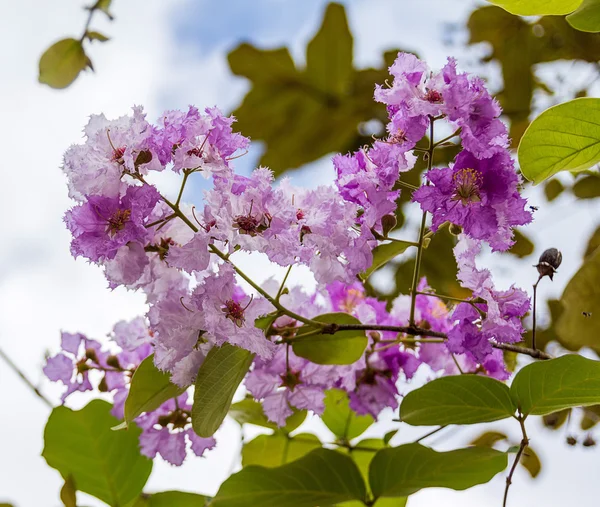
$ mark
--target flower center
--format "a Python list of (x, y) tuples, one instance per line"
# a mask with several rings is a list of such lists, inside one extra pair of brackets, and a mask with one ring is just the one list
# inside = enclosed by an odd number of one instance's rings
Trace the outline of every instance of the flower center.
[(481, 202), (480, 187), (482, 184), (482, 177), (480, 172), (470, 168), (463, 168), (453, 174), (453, 179), (455, 187), (455, 196), (451, 199), (460, 201), (465, 205), (475, 202)]
[(117, 209), (113, 215), (107, 220), (107, 233), (112, 236), (123, 229), (130, 218), (131, 213), (131, 209)]
[(351, 313), (358, 304), (364, 299), (362, 291), (352, 288), (348, 290), (345, 298), (340, 304), (340, 310), (345, 311), (343, 312)]
[(392, 135), (388, 138), (388, 143), (393, 144), (401, 144), (407, 141), (407, 136), (405, 132), (401, 129), (399, 129)]
[(441, 103), (443, 100), (442, 94), (436, 90), (428, 90), (425, 96), (425, 100), (431, 103)]
[(124, 164), (123, 158), (126, 148), (127, 147), (122, 147), (118, 148), (114, 148), (112, 158), (111, 160), (120, 164)]
[(244, 313), (246, 308), (243, 308), (240, 304), (236, 302), (232, 299), (226, 301), (222, 310), (228, 319), (232, 320), (237, 327), (242, 327), (245, 321)]

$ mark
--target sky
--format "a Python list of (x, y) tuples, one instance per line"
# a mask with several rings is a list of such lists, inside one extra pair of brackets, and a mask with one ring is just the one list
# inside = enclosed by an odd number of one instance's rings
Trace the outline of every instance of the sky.
[[(3, 191), (0, 200), (0, 346), (56, 404), (61, 390), (44, 380), (41, 371), (46, 351), (57, 352), (60, 331), (80, 331), (98, 339), (106, 336), (116, 321), (145, 313), (143, 296), (119, 289), (110, 291), (100, 270), (82, 260), (73, 260), (69, 253), (69, 236), (62, 222), (62, 214), (71, 205), (60, 168), (62, 152), (71, 144), (82, 142), (82, 129), (91, 113), (104, 112), (109, 119), (127, 113), (133, 104), (143, 104), (152, 120), (167, 108), (218, 106), (227, 111), (237, 106), (248, 86), (244, 80), (229, 74), (225, 53), (245, 40), (261, 47), (290, 46), (297, 61), (302, 62), (302, 49), (318, 27), (325, 0), (266, 0), (217, 2), (193, 0), (114, 0), (115, 23), (98, 16), (92, 27), (112, 37), (106, 45), (94, 44), (89, 51), (97, 73), (85, 73), (68, 90), (54, 91), (37, 83), (37, 59), (51, 42), (68, 35), (78, 36), (86, 20), (81, 2), (50, 2), (39, 0), (23, 0), (4, 4), (0, 27), (5, 42), (0, 50), (0, 113), (0, 144), (3, 154), (0, 170)], [(463, 69), (473, 64), (480, 48), (468, 52), (460, 46), (465, 37), (453, 28), (462, 25), (474, 2), (462, 0), (423, 0), (416, 2), (389, 0), (356, 0), (346, 2), (350, 24), (355, 36), (355, 58), (360, 66), (379, 65), (383, 50), (395, 47), (417, 50), (434, 68), (443, 64), (449, 51), (460, 57)], [(9, 501), (18, 507), (57, 506), (61, 477), (39, 456), (43, 445), (43, 430), (49, 411), (4, 364), (0, 362), (0, 502)], [(541, 476), (533, 482), (519, 469), (511, 490), (510, 506), (553, 505), (599, 497), (598, 451), (567, 447), (561, 438), (542, 428), (538, 421), (530, 421), (529, 433), (544, 465)], [(566, 259), (555, 282), (541, 287), (542, 296), (557, 296), (579, 265), (581, 247), (599, 220), (593, 202), (577, 205), (566, 195), (549, 207), (542, 207), (528, 233), (536, 240), (537, 254), (519, 263), (509, 257), (484, 259), (502, 283), (534, 281), (531, 265), (545, 247), (560, 246)], [(218, 448), (205, 459), (189, 458), (181, 469), (157, 460), (146, 490), (180, 489), (213, 495), (236, 464), (240, 435), (234, 423), (228, 420), (217, 435)], [(505, 480), (502, 474), (489, 483), (462, 493), (438, 489), (424, 491), (412, 496), (408, 506), (484, 507), (500, 505)], [(305, 185), (331, 182), (333, 171), (327, 158), (292, 174), (295, 182)], [(438, 444), (441, 450), (465, 445), (477, 430), (461, 430)], [(259, 281), (270, 272), (267, 263), (255, 258), (246, 261)], [(394, 443), (410, 441), (425, 431), (403, 427)], [(256, 161), (259, 149), (240, 161), (240, 169), (247, 172)], [(306, 425), (325, 439), (332, 437), (314, 419)], [(390, 429), (391, 412), (372, 433), (379, 436)], [(166, 177), (162, 183), (172, 193), (177, 181)], [(539, 189), (529, 192), (532, 203), (542, 202)], [(485, 429), (506, 429), (516, 438), (514, 429), (498, 423)], [(299, 270), (293, 274), (292, 283), (300, 283), (306, 274)], [(101, 505), (82, 495), (86, 506)], [(72, 407), (80, 407), (86, 399), (74, 399)]]

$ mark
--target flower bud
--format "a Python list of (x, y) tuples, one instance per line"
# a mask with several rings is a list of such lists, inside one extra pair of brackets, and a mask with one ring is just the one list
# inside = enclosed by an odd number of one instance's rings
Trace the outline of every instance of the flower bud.
[(98, 358), (96, 352), (93, 348), (87, 348), (85, 352), (85, 356), (86, 358), (91, 360), (96, 363), (99, 364)]
[(101, 392), (108, 392), (108, 387), (106, 379), (106, 376), (104, 376), (100, 382), (98, 386), (98, 391)]
[(566, 443), (571, 446), (575, 446), (577, 443), (577, 439), (573, 436), (569, 435), (566, 439)]
[(111, 355), (106, 359), (106, 363), (107, 365), (117, 369), (120, 369), (120, 364), (117, 356), (113, 355)]
[(540, 275), (540, 277), (547, 276), (552, 280), (554, 274), (560, 265), (562, 261), (562, 255), (560, 251), (555, 248), (551, 248), (544, 251), (540, 257), (537, 265), (535, 265)]
[(596, 445), (596, 441), (594, 439), (591, 435), (587, 435), (587, 436), (583, 442), (582, 443), (583, 446), (586, 447), (592, 447)]
[(384, 215), (381, 219), (381, 223), (383, 235), (385, 237), (387, 237), (389, 233), (390, 232), (395, 228), (397, 224), (397, 220), (395, 216), (390, 214), (388, 215)]

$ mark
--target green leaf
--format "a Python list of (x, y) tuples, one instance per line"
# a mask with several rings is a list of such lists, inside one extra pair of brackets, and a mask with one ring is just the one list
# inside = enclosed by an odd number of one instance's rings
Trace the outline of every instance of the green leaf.
[(294, 410), (292, 415), (287, 418), (286, 424), (283, 428), (279, 428), (276, 424), (268, 420), (262, 408), (262, 404), (247, 396), (243, 401), (232, 404), (229, 410), (229, 415), (241, 425), (246, 424), (252, 424), (288, 433), (292, 432), (304, 422), (307, 414), (307, 410)]
[(150, 494), (143, 494), (132, 507), (202, 507), (206, 504), (208, 497), (193, 493), (178, 491), (167, 491)]
[(567, 22), (575, 29), (586, 32), (594, 32), (592, 33), (600, 32), (600, 0), (583, 0), (578, 9), (566, 17)]
[[(314, 331), (315, 328), (305, 324), (298, 331), (297, 336), (291, 341), (293, 350), (295, 354), (317, 364), (333, 365), (338, 364), (351, 364), (358, 360), (363, 354), (368, 342), (365, 332), (361, 330), (354, 330), (342, 331), (331, 334), (320, 333), (304, 337), (300, 335)], [(359, 320), (349, 314), (340, 312), (320, 315), (312, 320), (323, 323), (350, 324), (361, 324)]]
[(506, 435), (502, 433), (494, 431), (485, 432), (480, 435), (471, 441), (469, 445), (480, 447), (484, 447), (491, 448), (497, 443), (509, 439)]
[(325, 411), (320, 417), (325, 424), (336, 437), (346, 440), (350, 440), (359, 436), (370, 426), (374, 423), (373, 417), (369, 415), (357, 415), (350, 409), (348, 396), (346, 392), (340, 389), (331, 389), (326, 392), (325, 402)]
[(110, 11), (110, 7), (112, 2), (112, 0), (97, 0), (96, 4), (92, 7), (99, 10), (100, 10), (105, 13), (110, 20), (114, 20), (114, 17)]
[(427, 425), (472, 424), (499, 420), (512, 416), (516, 410), (516, 406), (510, 395), (509, 388), (501, 382), (491, 378), (477, 375), (459, 375), (438, 378), (407, 394), (402, 401), (400, 408), (400, 417), (403, 422), (416, 426)]
[(522, 173), (529, 180), (537, 184), (561, 171), (579, 172), (591, 168), (600, 161), (600, 99), (592, 98), (580, 98), (548, 108), (536, 118), (527, 129), (521, 140), (518, 150), (518, 157)]
[(575, 196), (581, 199), (585, 199), (594, 198), (600, 197), (600, 176), (596, 175), (589, 175), (577, 180), (572, 189)]
[(323, 507), (353, 500), (364, 500), (366, 496), (365, 484), (358, 469), (352, 459), (338, 452), (327, 449), (318, 449), (300, 459), (277, 468), (268, 469), (260, 466), (250, 466), (233, 475), (222, 484), (216, 496), (210, 503), (210, 507)]
[(546, 199), (550, 202), (557, 198), (564, 190), (563, 184), (557, 179), (552, 179), (547, 182), (544, 188)]
[(487, 0), (491, 3), (500, 6), (512, 14), (524, 16), (564, 15), (572, 12), (580, 6), (582, 0)]
[(562, 312), (555, 324), (556, 331), (560, 339), (561, 344), (572, 350), (578, 350), (582, 347), (587, 346), (600, 353), (600, 317), (600, 249), (596, 248), (584, 261), (583, 265), (568, 283), (561, 298)]
[(200, 368), (196, 379), (193, 405), (192, 410), (192, 427), (199, 436), (206, 438), (212, 436), (220, 426), (227, 414), (236, 390), (246, 374), (252, 362), (254, 355), (246, 350), (226, 343), (220, 347), (213, 347), (208, 354)]
[(365, 272), (360, 274), (361, 280), (367, 280), (372, 273), (392, 260), (399, 255), (405, 252), (410, 247), (415, 245), (413, 243), (406, 241), (393, 241), (390, 243), (378, 245), (373, 251), (373, 262), (370, 268)]
[(595, 426), (600, 422), (600, 405), (594, 405), (583, 408), (583, 415), (580, 424), (581, 429), (585, 431), (589, 430)]
[(347, 92), (354, 72), (353, 65), (353, 39), (348, 26), (344, 7), (336, 3), (330, 3), (326, 9), (322, 24), (316, 35), (308, 44), (306, 54), (306, 77), (315, 87), (324, 92), (337, 96), (341, 96)]
[(141, 430), (132, 424), (128, 431), (114, 432), (110, 429), (119, 421), (110, 414), (111, 404), (101, 400), (93, 400), (85, 407), (77, 412), (62, 406), (55, 408), (50, 415), (44, 433), (45, 445), (42, 454), (50, 467), (57, 469), (65, 479), (71, 476), (78, 490), (92, 495), (110, 505), (125, 505), (140, 494), (152, 470), (152, 461), (140, 454), (138, 447), (138, 441)]
[(276, 433), (272, 435), (260, 435), (244, 445), (242, 449), (242, 466), (245, 467), (249, 465), (258, 465), (270, 468), (277, 467), (296, 460), (316, 449), (320, 449), (322, 445), (319, 439), (314, 435), (304, 433), (291, 437), (282, 433)]
[(578, 355), (571, 354), (554, 359), (527, 365), (516, 375), (510, 389), (513, 397), (524, 415), (543, 415), (570, 407), (594, 405), (600, 403), (600, 361), (591, 360)]
[(541, 470), (541, 462), (536, 452), (529, 446), (525, 450), (521, 458), (520, 463), (528, 472), (532, 478), (536, 478), (539, 474)]
[(74, 81), (81, 71), (87, 67), (91, 67), (91, 63), (84, 50), (81, 41), (71, 38), (67, 38), (56, 43), (46, 50), (39, 60), (39, 82), (48, 85), (53, 88), (61, 89), (67, 87)]
[(553, 430), (559, 429), (567, 420), (571, 413), (572, 409), (566, 409), (544, 415), (542, 419), (544, 426)]
[(508, 252), (509, 253), (521, 258), (525, 257), (533, 253), (534, 249), (534, 245), (532, 241), (517, 229), (514, 229), (514, 237), (515, 243)]
[(442, 487), (458, 490), (463, 490), (488, 481), (507, 467), (507, 454), (495, 450), (478, 447), (474, 447), (446, 452), (438, 452), (418, 444), (414, 443), (392, 448), (383, 449), (376, 454), (370, 466), (369, 476), (371, 488), (375, 497), (386, 497), (407, 496), (424, 488), (435, 487)]
[(85, 35), (88, 40), (92, 41), (96, 40), (100, 42), (105, 42), (111, 39), (108, 37), (101, 33), (96, 31), (87, 31)]
[(70, 474), (65, 480), (65, 482), (60, 492), (60, 498), (62, 502), (65, 507), (77, 507), (76, 491), (77, 491), (73, 478)]
[(132, 378), (129, 393), (126, 400), (124, 409), (125, 421), (128, 424), (141, 414), (145, 412), (149, 412), (154, 410), (168, 400), (176, 397), (183, 393), (188, 388), (182, 388), (172, 383), (169, 374), (158, 370), (154, 364), (154, 355), (150, 355), (140, 363)]

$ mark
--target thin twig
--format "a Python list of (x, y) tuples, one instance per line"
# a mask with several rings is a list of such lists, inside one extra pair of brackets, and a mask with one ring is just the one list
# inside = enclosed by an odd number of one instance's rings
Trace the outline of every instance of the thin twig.
[(523, 437), (522, 438), (519, 449), (516, 456), (508, 476), (507, 475), (506, 484), (503, 501), (503, 507), (506, 507), (507, 503), (508, 493), (510, 486), (512, 483), (512, 478), (518, 464), (525, 450), (529, 443), (529, 441), (524, 424), (525, 418), (521, 413), (517, 418), (520, 424)]
[(537, 287), (539, 283), (544, 276), (540, 274), (539, 278), (533, 286), (533, 309), (532, 314), (533, 312), (532, 319), (532, 348), (536, 351), (536, 311), (537, 291)]
[(447, 425), (444, 425), (422, 436), (416, 440), (415, 439), (414, 443), (418, 443), (427, 438), (436, 434), (447, 427)]
[(0, 350), (0, 355), (8, 365), (23, 381), (34, 393), (38, 397), (51, 409), (54, 409), (53, 405), (48, 398), (45, 397), (40, 391), (28, 378), (20, 369), (1, 348)]

